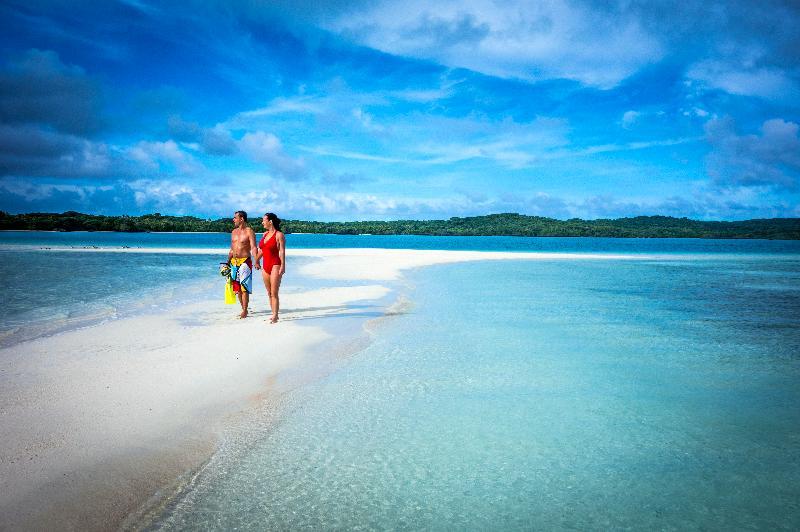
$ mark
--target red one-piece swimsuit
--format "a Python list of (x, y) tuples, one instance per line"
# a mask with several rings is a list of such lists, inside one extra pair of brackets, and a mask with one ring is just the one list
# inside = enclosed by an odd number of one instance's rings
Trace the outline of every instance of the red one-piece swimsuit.
[(276, 237), (277, 231), (268, 239), (266, 239), (267, 235), (265, 233), (264, 235), (259, 243), (259, 247), (262, 253), (263, 259), (263, 267), (265, 272), (271, 273), (273, 266), (282, 264), (278, 251), (278, 247)]

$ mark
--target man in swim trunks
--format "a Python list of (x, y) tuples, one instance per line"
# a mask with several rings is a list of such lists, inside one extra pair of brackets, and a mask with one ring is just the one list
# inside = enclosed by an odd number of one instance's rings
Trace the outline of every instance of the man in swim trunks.
[(239, 318), (246, 318), (248, 313), (249, 296), (252, 291), (252, 264), (251, 255), (255, 256), (257, 252), (254, 232), (247, 222), (247, 213), (243, 211), (236, 211), (233, 218), (234, 227), (231, 237), (231, 245), (228, 260), (231, 267), (231, 280), (234, 292), (237, 294), (242, 310)]

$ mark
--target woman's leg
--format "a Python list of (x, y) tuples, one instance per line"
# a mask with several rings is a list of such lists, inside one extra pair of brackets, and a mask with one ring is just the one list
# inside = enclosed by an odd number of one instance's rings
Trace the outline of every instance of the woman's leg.
[(274, 323), (278, 321), (279, 305), (279, 289), (281, 281), (281, 276), (279, 273), (280, 269), (280, 265), (273, 265), (270, 277), (270, 303), (272, 311), (271, 323)]
[(270, 274), (266, 269), (262, 268), (261, 271), (261, 275), (267, 292), (270, 308), (271, 313), (272, 311), (272, 299), (271, 295)]

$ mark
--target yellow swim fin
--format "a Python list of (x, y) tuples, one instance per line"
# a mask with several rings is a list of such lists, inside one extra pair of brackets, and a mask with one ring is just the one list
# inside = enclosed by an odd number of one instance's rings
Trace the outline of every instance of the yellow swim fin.
[(225, 304), (236, 304), (236, 298), (230, 278), (228, 279), (225, 286)]

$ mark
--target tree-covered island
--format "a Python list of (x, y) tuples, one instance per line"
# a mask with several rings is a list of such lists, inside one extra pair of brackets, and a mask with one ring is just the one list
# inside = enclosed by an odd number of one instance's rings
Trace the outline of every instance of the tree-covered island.
[[(436, 235), (441, 236), (528, 236), (551, 237), (701, 238), (800, 239), (800, 218), (755, 219), (742, 221), (703, 221), (663, 216), (641, 216), (628, 218), (588, 220), (576, 219), (563, 220), (512, 213), (470, 217), (454, 217), (447, 220), (419, 220), (324, 222), (285, 220), (282, 227), (287, 233)], [(84, 214), (79, 212), (10, 214), (0, 211), (0, 230), (110, 231), (132, 232), (163, 231), (186, 232), (226, 232), (232, 229), (230, 218), (204, 219), (191, 216), (170, 216), (157, 213), (139, 216), (108, 216)]]

